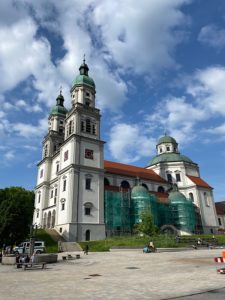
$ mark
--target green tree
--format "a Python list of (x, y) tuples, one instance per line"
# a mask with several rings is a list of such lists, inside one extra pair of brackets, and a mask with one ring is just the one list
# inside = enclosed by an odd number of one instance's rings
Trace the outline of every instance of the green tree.
[(154, 220), (152, 215), (150, 211), (143, 211), (141, 214), (141, 222), (137, 224), (134, 225), (134, 231), (138, 233), (142, 233), (151, 236), (149, 235), (153, 235), (158, 232), (158, 230), (157, 226), (154, 225)]
[(11, 187), (4, 189), (0, 189), (0, 244), (12, 245), (16, 242), (20, 242), (28, 236), (30, 230), (29, 225), (32, 224), (32, 220), (34, 208), (34, 193), (23, 188), (19, 187)]

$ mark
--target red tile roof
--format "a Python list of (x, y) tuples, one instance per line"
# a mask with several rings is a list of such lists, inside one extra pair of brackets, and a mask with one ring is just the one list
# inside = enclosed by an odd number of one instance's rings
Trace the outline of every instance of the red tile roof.
[(192, 176), (188, 175), (187, 177), (198, 186), (202, 187), (211, 188), (212, 190), (212, 187), (207, 183), (199, 177)]
[(166, 181), (158, 175), (152, 170), (134, 166), (109, 161), (105, 160), (104, 163), (104, 167), (107, 173), (122, 175), (133, 177), (138, 177), (140, 178), (158, 182), (163, 183), (167, 183), (167, 181)]
[[(169, 202), (168, 199), (169, 194), (168, 193), (164, 193), (152, 191), (149, 191), (149, 193), (155, 195), (160, 203), (167, 203)], [(105, 191), (110, 191), (117, 192), (121, 191), (121, 188), (117, 186), (107, 185), (104, 186)], [(123, 187), (122, 191), (124, 192), (128, 191), (128, 189), (124, 189)]]
[(225, 202), (223, 201), (221, 202), (216, 202), (215, 205), (216, 210), (217, 214), (221, 215), (225, 215)]

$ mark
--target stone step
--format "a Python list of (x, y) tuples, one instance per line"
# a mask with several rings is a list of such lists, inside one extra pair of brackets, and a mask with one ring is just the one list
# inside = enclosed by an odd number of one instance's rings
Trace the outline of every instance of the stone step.
[(65, 239), (54, 229), (45, 229), (46, 232), (51, 236), (53, 240), (57, 242), (62, 241), (60, 242), (65, 242)]

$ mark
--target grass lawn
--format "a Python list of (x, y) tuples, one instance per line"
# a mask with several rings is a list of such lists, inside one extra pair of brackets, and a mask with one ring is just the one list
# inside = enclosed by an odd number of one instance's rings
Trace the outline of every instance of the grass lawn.
[[(152, 240), (157, 248), (167, 248), (186, 247), (190, 245), (189, 239), (196, 239), (200, 237), (202, 239), (211, 239), (213, 235), (195, 235), (184, 237), (182, 237), (183, 240), (187, 239), (187, 243), (183, 242), (181, 243), (177, 243), (175, 237), (171, 235), (157, 235), (152, 237), (144, 236), (143, 237), (137, 236), (126, 236), (114, 237), (108, 238), (104, 240), (96, 241), (80, 242), (81, 247), (84, 248), (85, 244), (89, 244), (89, 251), (93, 252), (102, 251), (109, 251), (110, 248), (115, 247), (128, 247), (133, 248), (138, 247), (142, 248)], [(46, 233), (42, 228), (37, 231), (36, 239), (45, 241), (46, 248), (46, 252), (50, 253), (54, 253), (58, 251), (58, 244), (51, 237), (51, 236)], [(225, 245), (225, 235), (214, 235), (219, 245)]]

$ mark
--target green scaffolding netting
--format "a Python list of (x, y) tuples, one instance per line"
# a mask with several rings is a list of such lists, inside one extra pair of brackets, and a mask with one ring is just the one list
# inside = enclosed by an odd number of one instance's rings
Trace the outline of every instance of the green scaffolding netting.
[(106, 190), (104, 197), (106, 230), (111, 233), (124, 232), (131, 232), (133, 228), (134, 224), (140, 223), (141, 219), (141, 213), (144, 211), (149, 211), (152, 215), (154, 224), (160, 227), (167, 224), (173, 225), (180, 230), (194, 233), (196, 225), (196, 215), (195, 208), (192, 201), (188, 199), (186, 199), (184, 195), (178, 192), (170, 192), (168, 203), (160, 203), (155, 195), (148, 192), (144, 187), (136, 186), (131, 191), (110, 191)]

